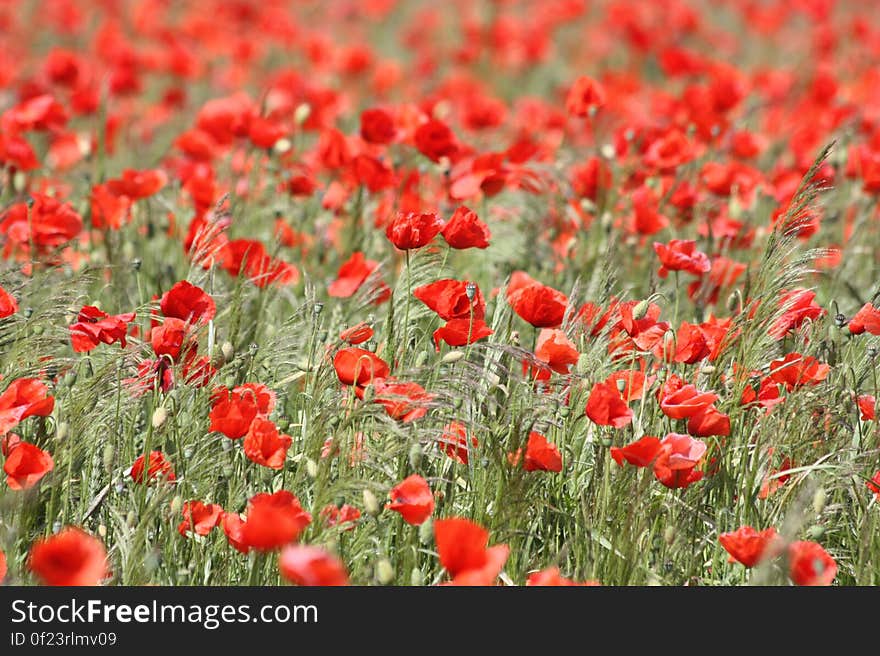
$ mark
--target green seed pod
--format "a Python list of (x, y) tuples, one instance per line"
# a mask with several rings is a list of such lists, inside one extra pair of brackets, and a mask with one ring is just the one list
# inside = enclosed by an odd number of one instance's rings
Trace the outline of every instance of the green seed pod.
[(130, 527), (134, 527), (137, 523), (137, 514), (132, 510), (127, 513), (126, 518), (126, 525)]
[(367, 513), (376, 516), (380, 511), (380, 506), (373, 492), (368, 489), (364, 489), (362, 493), (364, 508)]
[(381, 585), (387, 585), (394, 579), (395, 571), (391, 563), (388, 559), (383, 558), (377, 562), (375, 570), (376, 578)]
[(410, 582), (412, 586), (421, 587), (424, 583), (424, 576), (420, 568), (416, 568), (418, 567), (412, 569), (410, 577)]
[(177, 495), (172, 499), (171, 506), (171, 511), (172, 515), (178, 515), (182, 512), (183, 502), (182, 497)]
[(69, 424), (66, 422), (60, 422), (57, 427), (56, 431), (55, 438), (57, 442), (61, 442), (65, 441), (68, 435), (69, 431)]
[(422, 446), (418, 443), (414, 443), (411, 447), (409, 451), (409, 461), (410, 465), (413, 470), (417, 470), (420, 465), (422, 454)]
[(433, 522), (429, 519), (419, 526), (419, 538), (420, 542), (424, 545), (430, 544), (433, 540)]
[(639, 301), (633, 309), (632, 314), (633, 320), (637, 321), (643, 319), (646, 315), (648, 311), (650, 306), (650, 302), (647, 298), (643, 300)]
[(167, 419), (168, 413), (164, 406), (158, 406), (154, 411), (151, 420), (152, 427), (155, 429), (160, 429), (164, 424)]
[(445, 364), (451, 364), (457, 362), (463, 358), (464, 358), (465, 354), (463, 351), (458, 350), (454, 350), (446, 354), (441, 358), (441, 362)]
[(104, 468), (107, 473), (111, 473), (114, 467), (116, 451), (113, 444), (109, 443), (105, 445), (103, 452), (102, 460)]
[(814, 525), (809, 528), (807, 532), (807, 536), (812, 540), (819, 540), (824, 535), (825, 531), (824, 527), (820, 525)]
[(812, 506), (814, 511), (817, 515), (822, 513), (825, 507), (827, 496), (825, 489), (823, 487), (819, 487), (814, 494), (812, 502)]
[(668, 545), (672, 545), (674, 543), (676, 536), (676, 528), (670, 525), (664, 530), (663, 537), (664, 542)]

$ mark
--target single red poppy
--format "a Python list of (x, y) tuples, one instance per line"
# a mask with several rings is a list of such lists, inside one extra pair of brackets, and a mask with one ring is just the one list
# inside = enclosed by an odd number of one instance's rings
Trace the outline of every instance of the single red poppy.
[(395, 218), (388, 223), (386, 230), (386, 237), (400, 250), (418, 249), (430, 243), (443, 228), (443, 221), (435, 212), (422, 213), (416, 212), (399, 212)]
[(172, 317), (190, 323), (211, 321), (216, 313), (216, 306), (213, 298), (197, 286), (184, 280), (178, 282), (169, 290), (162, 295), (160, 302), (160, 309), (165, 317)]
[(810, 541), (799, 541), (791, 543), (788, 547), (789, 575), (794, 584), (800, 586), (827, 586), (831, 584), (836, 576), (838, 567), (834, 559), (817, 543)]
[(209, 413), (209, 431), (219, 432), (232, 439), (238, 439), (247, 434), (251, 424), (259, 413), (257, 398), (254, 394), (246, 391), (231, 391), (225, 388), (218, 388), (212, 396), (212, 407)]
[(600, 382), (593, 385), (586, 406), (585, 412), (589, 419), (598, 425), (611, 426), (619, 429), (627, 425), (632, 421), (633, 413), (614, 384), (606, 382)]
[(458, 249), (478, 248), (483, 249), (488, 247), (491, 236), (488, 226), (480, 219), (475, 212), (464, 206), (460, 206), (455, 211), (441, 233), (446, 242), (451, 248)]
[(372, 352), (360, 348), (348, 347), (339, 350), (334, 357), (333, 363), (338, 378), (342, 384), (361, 386), (367, 385), (377, 378), (385, 378), (390, 374), (390, 369), (387, 363)]
[(249, 459), (254, 462), (272, 469), (281, 469), (284, 465), (288, 449), (292, 443), (292, 438), (285, 434), (280, 434), (274, 422), (257, 416), (251, 423), (243, 441), (244, 452)]
[(830, 366), (820, 362), (812, 356), (805, 356), (798, 353), (788, 353), (781, 359), (773, 360), (770, 364), (770, 372), (769, 377), (773, 382), (784, 385), (788, 391), (809, 385), (816, 385), (825, 380), (830, 372)]
[(409, 525), (419, 525), (425, 522), (433, 512), (435, 504), (433, 494), (427, 482), (419, 475), (413, 474), (394, 486), (389, 493), (392, 501), (386, 507), (400, 514)]
[(855, 334), (861, 334), (867, 331), (871, 335), (880, 335), (880, 309), (876, 308), (870, 303), (866, 303), (850, 320), (848, 326), (850, 333)]
[(433, 525), (434, 535), (440, 562), (453, 578), (452, 584), (461, 585), (490, 585), (500, 573), (509, 554), (509, 547), (503, 544), (487, 548), (489, 536), (488, 531), (472, 521), (462, 518), (450, 518), (435, 521)]
[(547, 438), (536, 431), (530, 432), (525, 452), (525, 456), (523, 467), (525, 471), (541, 471), (560, 472), (562, 469), (562, 458), (559, 450), (557, 446), (546, 439)]
[(413, 290), (413, 295), (436, 313), (443, 320), (461, 319), (483, 319), (485, 315), (485, 302), (479, 288), (473, 283), (451, 279), (443, 279), (417, 288)]
[(93, 306), (84, 306), (80, 311), (77, 317), (77, 321), (69, 326), (72, 345), (75, 352), (88, 352), (97, 347), (100, 343), (111, 344), (118, 341), (122, 347), (126, 347), (126, 337), (129, 326), (136, 316), (135, 312), (116, 315), (109, 315)]
[[(438, 441), (441, 450), (448, 456), (460, 464), (467, 465), (469, 461), (468, 434), (465, 425), (457, 421), (453, 421), (445, 426), (441, 436)], [(475, 449), (478, 445), (477, 437), (471, 436), (470, 441), (470, 446)]]
[(442, 157), (454, 158), (459, 149), (455, 135), (445, 123), (435, 119), (431, 119), (418, 127), (414, 134), (414, 142), (417, 149), (424, 155), (435, 162), (439, 162)]
[(772, 527), (759, 532), (751, 526), (743, 526), (735, 531), (719, 534), (719, 543), (730, 555), (730, 562), (737, 561), (749, 568), (756, 566), (762, 559), (776, 557), (783, 549), (781, 539), (776, 530)]
[(347, 504), (338, 507), (332, 504), (329, 504), (320, 511), (320, 516), (328, 527), (344, 525), (349, 524), (345, 530), (351, 530), (355, 528), (354, 522), (361, 517), (361, 513), (359, 509)]
[[(362, 252), (355, 252), (339, 268), (336, 279), (328, 286), (328, 293), (331, 297), (346, 298), (353, 296), (373, 272), (379, 268), (379, 262), (367, 260)], [(386, 295), (384, 283), (379, 282), (381, 297)], [(386, 290), (389, 295), (390, 290)]]
[(6, 481), (8, 486), (14, 490), (25, 490), (32, 487), (48, 473), (54, 469), (54, 462), (50, 453), (41, 449), (34, 445), (26, 442), (18, 442), (6, 458), (3, 469), (7, 476)]
[(578, 362), (580, 355), (574, 344), (563, 331), (556, 329), (549, 329), (545, 328), (539, 333), (535, 350), (535, 357), (539, 360), (546, 363), (549, 368), (558, 373), (563, 374), (569, 373), (570, 367)]
[(0, 318), (5, 318), (15, 314), (18, 310), (18, 304), (14, 296), (13, 296), (2, 287), (0, 287)]
[(101, 541), (76, 527), (67, 527), (54, 535), (39, 539), (31, 546), (28, 562), (28, 569), (47, 586), (96, 586), (109, 575), (108, 562), (106, 550)]
[(361, 322), (345, 330), (340, 333), (340, 339), (352, 345), (358, 345), (371, 339), (374, 335), (373, 329), (367, 322)]
[(149, 458), (145, 458), (143, 454), (138, 457), (133, 464), (131, 470), (131, 477), (137, 483), (144, 483), (161, 478), (172, 482), (176, 479), (171, 462), (167, 460), (161, 451), (151, 451)]
[(659, 454), (654, 461), (653, 470), (656, 478), (665, 486), (671, 488), (685, 488), (703, 478), (703, 472), (695, 470), (707, 449), (706, 444), (700, 440), (696, 440), (688, 435), (671, 433), (661, 441)]
[(660, 261), (661, 266), (657, 274), (662, 278), (666, 278), (669, 271), (684, 271), (699, 276), (710, 271), (711, 267), (710, 261), (706, 254), (696, 250), (696, 241), (690, 240), (671, 239), (667, 244), (654, 241), (653, 248)]
[(366, 141), (373, 144), (388, 144), (395, 140), (396, 134), (396, 129), (393, 117), (390, 113), (380, 108), (371, 108), (362, 112), (360, 118), (360, 133), (362, 138)]
[(279, 556), (279, 571), (284, 578), (297, 585), (312, 586), (343, 586), (348, 585), (348, 575), (344, 565), (338, 558), (319, 547), (300, 545), (289, 545), (282, 550)]
[(273, 494), (261, 493), (256, 495), (249, 500), (245, 520), (236, 514), (226, 513), (223, 519), (223, 528), (231, 545), (245, 554), (251, 549), (259, 551), (272, 551), (298, 539), (303, 531), (312, 521), (311, 515), (303, 509), (297, 497), (288, 491), (281, 490)]
[(516, 313), (527, 322), (538, 328), (556, 328), (561, 325), (568, 303), (567, 297), (562, 293), (552, 288), (533, 280), (529, 279), (524, 281), (520, 280), (520, 285), (513, 289), (508, 285), (507, 294), (508, 302)]
[[(373, 401), (383, 406), (390, 417), (406, 424), (427, 415), (428, 405), (433, 398), (433, 394), (428, 393), (419, 383), (400, 381), (390, 378), (376, 378), (373, 382), (375, 393)], [(362, 397), (362, 393), (358, 393), (358, 397)]]
[(157, 356), (167, 355), (176, 361), (180, 359), (181, 355), (191, 350), (195, 345), (193, 341), (188, 339), (188, 323), (178, 318), (166, 317), (161, 324), (153, 327), (150, 332), (150, 341), (154, 351)]
[(191, 500), (183, 504), (182, 512), (184, 519), (179, 525), (177, 529), (181, 536), (185, 536), (190, 532), (203, 536), (208, 535), (214, 528), (220, 524), (223, 514), (223, 508), (218, 504), (206, 504), (197, 500)]
[(54, 397), (48, 395), (48, 388), (44, 383), (35, 378), (21, 378), (11, 382), (4, 392), (0, 396), (0, 434), (5, 434), (17, 425), (22, 420), (31, 416), (50, 416), (54, 407)]
[(590, 580), (578, 583), (561, 575), (558, 567), (549, 567), (540, 571), (531, 573), (527, 579), (526, 586), (544, 586), (562, 587), (581, 586), (594, 587), (602, 585), (598, 581)]
[(492, 330), (483, 319), (451, 319), (443, 326), (434, 331), (433, 338), (436, 351), (440, 350), (440, 341), (444, 341), (451, 346), (456, 347), (463, 346), (474, 343), (493, 334)]
[(591, 77), (581, 76), (575, 80), (568, 92), (565, 104), (566, 110), (570, 115), (583, 118), (588, 116), (600, 108), (605, 104), (605, 92), (601, 84)]

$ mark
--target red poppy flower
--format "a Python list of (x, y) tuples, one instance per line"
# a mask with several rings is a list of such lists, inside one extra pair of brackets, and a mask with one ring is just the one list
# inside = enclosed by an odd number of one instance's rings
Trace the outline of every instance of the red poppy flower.
[(578, 362), (580, 355), (574, 344), (563, 331), (556, 329), (550, 329), (544, 328), (539, 334), (536, 345), (535, 356), (538, 360), (547, 363), (548, 367), (557, 373), (564, 374), (569, 373), (570, 367)]
[(439, 162), (442, 157), (453, 158), (459, 149), (455, 136), (450, 128), (444, 123), (435, 119), (431, 119), (418, 127), (414, 134), (414, 142), (417, 149), (424, 155), (435, 162)]
[(623, 447), (611, 447), (610, 452), (612, 457), (618, 465), (622, 466), (625, 459), (629, 464), (638, 467), (646, 467), (652, 464), (661, 451), (661, 443), (659, 438), (652, 436), (645, 436), (640, 439)]
[(546, 587), (550, 586), (557, 587), (584, 586), (588, 586), (593, 587), (602, 585), (597, 581), (586, 581), (577, 583), (570, 579), (561, 576), (560, 571), (558, 567), (548, 567), (543, 570), (530, 574), (527, 579), (526, 586), (541, 586)]
[(873, 335), (880, 335), (880, 309), (875, 308), (871, 303), (866, 303), (850, 320), (848, 325), (849, 331), (853, 334), (861, 334), (867, 332)]
[(48, 395), (48, 387), (36, 378), (23, 378), (12, 381), (5, 391), (0, 396), (0, 434), (6, 433), (16, 426), (22, 420), (31, 416), (49, 416), (54, 408), (54, 397)]
[(830, 366), (820, 362), (811, 356), (806, 356), (796, 353), (789, 353), (781, 359), (774, 360), (770, 364), (770, 373), (768, 377), (774, 382), (785, 386), (787, 390), (791, 391), (800, 387), (810, 385), (816, 385), (825, 380), (830, 372)]
[(487, 549), (489, 535), (488, 531), (472, 521), (462, 518), (451, 518), (435, 521), (433, 525), (434, 535), (440, 562), (453, 578), (453, 584), (464, 585), (491, 585), (500, 573), (509, 554), (508, 545), (497, 545)]
[(803, 289), (794, 289), (783, 294), (778, 303), (779, 307), (785, 309), (782, 315), (775, 320), (768, 330), (768, 334), (778, 340), (782, 339), (789, 331), (797, 329), (806, 321), (813, 321), (825, 314), (825, 310), (814, 302), (815, 292)]
[(338, 507), (330, 503), (321, 510), (320, 516), (325, 522), (328, 527), (336, 526), (346, 524), (352, 524), (344, 530), (352, 530), (354, 527), (354, 522), (362, 516), (360, 510), (347, 504)]
[[(469, 461), (468, 436), (466, 426), (458, 421), (453, 421), (445, 426), (442, 434), (438, 441), (440, 448), (449, 457), (463, 465), (467, 465)], [(471, 447), (476, 448), (478, 445), (477, 437), (471, 436), (470, 441)]]
[(29, 208), (27, 203), (19, 203), (12, 206), (0, 216), (0, 233), (7, 236), (7, 252), (12, 243), (29, 251), (31, 243), (41, 249), (46, 250), (60, 246), (71, 240), (79, 234), (83, 226), (82, 219), (70, 204), (63, 203), (52, 197), (36, 192), (32, 194), (33, 205)]
[(693, 364), (711, 355), (711, 351), (704, 332), (699, 326), (683, 322), (677, 332), (674, 340), (663, 340), (657, 343), (654, 349), (655, 355), (667, 361)]
[(860, 418), (864, 421), (868, 421), (876, 419), (876, 401), (874, 396), (865, 394), (857, 396), (857, 404), (860, 411)]
[(396, 133), (396, 129), (392, 115), (388, 112), (379, 108), (373, 108), (362, 112), (360, 118), (360, 133), (362, 138), (369, 143), (378, 144), (388, 144), (395, 140)]
[(292, 438), (288, 435), (280, 434), (275, 424), (270, 420), (257, 417), (252, 421), (243, 441), (244, 452), (249, 459), (254, 462), (272, 469), (279, 469), (283, 467), (287, 452), (292, 443)]
[(386, 231), (387, 238), (400, 250), (418, 249), (430, 243), (443, 228), (443, 221), (436, 213), (400, 212), (394, 219), (389, 222)]
[(599, 425), (621, 428), (629, 424), (633, 417), (633, 412), (622, 398), (616, 386), (607, 382), (601, 382), (593, 385), (586, 406), (586, 414), (590, 420)]
[(100, 343), (111, 344), (118, 341), (122, 347), (126, 347), (126, 337), (129, 325), (134, 320), (136, 313), (127, 313), (116, 315), (110, 315), (93, 306), (84, 306), (80, 311), (77, 317), (77, 322), (69, 326), (72, 345), (75, 352), (88, 352), (97, 347)]
[(386, 378), (390, 372), (388, 364), (373, 353), (360, 348), (350, 347), (341, 349), (337, 352), (334, 358), (334, 367), (341, 384), (363, 386), (368, 384), (376, 378)]
[(672, 433), (662, 439), (660, 446), (660, 452), (654, 462), (653, 468), (655, 476), (664, 486), (671, 488), (686, 488), (691, 484), (702, 479), (704, 473), (695, 469), (707, 449), (706, 444), (687, 435)]
[(131, 477), (137, 483), (144, 483), (161, 478), (171, 481), (175, 480), (175, 476), (172, 465), (165, 457), (161, 451), (152, 451), (146, 460), (143, 454), (138, 457), (133, 464), (131, 470)]
[(433, 336), (436, 351), (440, 350), (439, 342), (443, 341), (454, 347), (464, 346), (478, 341), (493, 334), (493, 332), (488, 326), (483, 319), (451, 319), (443, 326), (434, 331)]
[(576, 166), (571, 169), (571, 182), (573, 190), (578, 196), (597, 202), (600, 194), (604, 192), (611, 187), (613, 178), (611, 169), (601, 158), (593, 156), (589, 158), (584, 164)]
[(299, 271), (293, 265), (270, 256), (261, 242), (247, 239), (236, 239), (228, 242), (223, 246), (220, 259), (222, 268), (231, 276), (243, 275), (260, 288), (273, 284), (288, 284), (297, 282), (299, 278)]
[(361, 322), (343, 331), (340, 335), (340, 339), (352, 345), (360, 344), (369, 340), (374, 336), (373, 328), (365, 322)]
[(160, 302), (160, 308), (164, 316), (176, 318), (186, 322), (193, 323), (200, 321), (207, 322), (214, 318), (216, 311), (216, 306), (214, 300), (200, 288), (184, 280), (178, 282), (169, 290), (162, 295)]
[(661, 263), (658, 275), (662, 278), (666, 278), (669, 271), (685, 271), (698, 276), (710, 271), (711, 265), (709, 258), (703, 253), (696, 250), (696, 241), (690, 240), (671, 239), (667, 244), (655, 242), (653, 247)]
[(8, 486), (14, 490), (24, 490), (32, 487), (49, 472), (54, 469), (54, 462), (50, 453), (42, 450), (34, 445), (26, 442), (19, 442), (6, 458), (3, 469), (7, 476), (6, 481)]
[(730, 434), (730, 420), (729, 416), (720, 412), (712, 404), (704, 407), (699, 411), (688, 419), (687, 429), (690, 434), (700, 437), (715, 436), (726, 436)]
[(570, 115), (583, 118), (589, 116), (590, 112), (594, 112), (605, 104), (605, 93), (603, 88), (595, 79), (585, 76), (580, 76), (573, 84), (569, 90), (566, 99), (566, 110)]
[(15, 314), (18, 310), (18, 304), (15, 298), (4, 289), (5, 288), (0, 287), (0, 318), (5, 318)]
[[(400, 381), (390, 378), (376, 378), (373, 382), (375, 393), (373, 401), (383, 406), (390, 417), (405, 423), (409, 423), (426, 415), (428, 410), (427, 404), (433, 399), (433, 395), (429, 393), (418, 383)], [(359, 392), (358, 396), (363, 397)]]
[(878, 470), (870, 480), (866, 482), (866, 485), (871, 492), (880, 500), (880, 470)]
[(184, 519), (178, 526), (177, 530), (182, 536), (186, 536), (188, 532), (193, 532), (198, 535), (205, 536), (209, 534), (211, 530), (220, 524), (223, 514), (223, 508), (218, 504), (206, 504), (200, 501), (193, 500), (184, 502), (182, 512)]
[(663, 385), (658, 392), (661, 410), (665, 415), (673, 419), (682, 419), (692, 417), (717, 401), (719, 397), (711, 392), (700, 392), (693, 384), (686, 384), (677, 376), (672, 374)]
[(257, 398), (254, 394), (244, 390), (238, 391), (221, 388), (212, 394), (212, 408), (209, 414), (210, 423), (209, 431), (222, 433), (231, 439), (238, 439), (247, 434), (251, 424), (259, 412)]
[(433, 494), (427, 482), (419, 475), (413, 474), (399, 483), (389, 492), (392, 502), (386, 505), (387, 508), (399, 513), (409, 525), (419, 525), (425, 522), (433, 512), (435, 504)]
[(730, 555), (730, 562), (738, 561), (749, 568), (754, 567), (764, 558), (773, 558), (781, 552), (782, 548), (781, 539), (774, 528), (769, 528), (759, 532), (750, 526), (743, 526), (735, 531), (719, 534), (719, 543)]
[[(508, 301), (514, 311), (524, 320), (537, 328), (556, 328), (561, 325), (568, 303), (567, 297), (560, 292), (531, 279), (527, 276), (521, 276), (517, 281), (517, 286), (513, 289), (508, 285), (507, 295)], [(512, 277), (511, 283), (515, 282)]]
[(38, 577), (44, 584), (52, 586), (96, 586), (110, 574), (106, 550), (101, 541), (76, 527), (67, 527), (54, 535), (39, 539), (31, 546), (28, 562), (28, 569)]
[(140, 171), (129, 169), (125, 169), (122, 174), (121, 178), (106, 181), (106, 186), (111, 193), (117, 196), (125, 196), (135, 201), (154, 195), (167, 184), (168, 178), (164, 171), (156, 169)]
[(262, 383), (249, 382), (233, 388), (233, 393), (245, 396), (250, 395), (256, 404), (260, 414), (264, 415), (268, 415), (274, 410), (276, 403), (276, 393)]
[(289, 545), (282, 550), (279, 556), (279, 571), (284, 578), (297, 585), (312, 586), (343, 586), (348, 585), (348, 577), (344, 564), (336, 557), (319, 547), (299, 545)]
[(561, 455), (557, 446), (546, 439), (546, 437), (532, 430), (529, 435), (525, 453), (525, 457), (523, 467), (525, 471), (541, 471), (560, 472), (562, 469), (562, 460)]
[(261, 493), (256, 495), (249, 500), (244, 521), (236, 514), (226, 513), (223, 519), (223, 527), (229, 542), (238, 550), (246, 554), (251, 548), (260, 551), (272, 551), (298, 539), (302, 532), (311, 522), (311, 515), (303, 509), (297, 497), (288, 491), (281, 490), (273, 494)]
[[(437, 281), (417, 288), (413, 290), (413, 295), (438, 314), (440, 318), (445, 320), (473, 318), (475, 320), (483, 319), (485, 315), (485, 302), (479, 288), (473, 283), (448, 279), (442, 279)], [(470, 285), (472, 290), (472, 295), (467, 294)]]
[(670, 220), (659, 212), (659, 200), (653, 191), (648, 186), (642, 186), (631, 193), (633, 212), (629, 220), (628, 228), (631, 233), (643, 235), (652, 235), (667, 227)]
[(837, 574), (837, 565), (835, 561), (819, 544), (809, 541), (792, 542), (788, 547), (789, 575), (792, 581), (799, 586), (830, 586)]
[(441, 234), (449, 246), (455, 249), (477, 248), (484, 249), (488, 247), (491, 236), (488, 226), (480, 220), (476, 213), (464, 206), (460, 206), (456, 209), (451, 218), (443, 229)]
[(175, 361), (179, 360), (184, 350), (188, 351), (192, 348), (192, 344), (186, 345), (188, 329), (188, 324), (183, 320), (172, 317), (166, 317), (161, 324), (153, 327), (150, 332), (150, 341), (154, 351), (157, 356), (167, 355)]
[[(328, 287), (328, 294), (333, 297), (346, 298), (350, 297), (356, 293), (367, 279), (379, 266), (378, 262), (367, 260), (362, 252), (354, 252), (346, 262), (342, 264), (338, 271), (336, 279)], [(390, 291), (383, 283), (379, 282), (380, 296), (386, 298), (390, 295)], [(383, 302), (377, 299), (376, 303)]]

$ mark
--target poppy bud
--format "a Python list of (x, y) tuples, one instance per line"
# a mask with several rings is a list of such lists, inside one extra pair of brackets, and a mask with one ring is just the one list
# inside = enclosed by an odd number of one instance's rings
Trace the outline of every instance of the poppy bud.
[(233, 346), (230, 342), (226, 341), (221, 346), (221, 352), (225, 361), (227, 362), (231, 361), (234, 356), (235, 351)]
[(420, 568), (414, 568), (411, 572), (410, 581), (411, 585), (417, 587), (421, 587), (424, 582), (424, 576)]
[(736, 289), (729, 295), (726, 304), (728, 311), (732, 313), (736, 311), (741, 308), (741, 302), (742, 300), (740, 291)]
[(422, 449), (420, 443), (414, 443), (411, 447), (409, 451), (409, 462), (412, 469), (418, 469), (421, 460), (422, 454)]
[(676, 537), (676, 530), (674, 526), (668, 526), (664, 531), (663, 538), (667, 545), (671, 546), (674, 542)]
[[(26, 183), (26, 178), (25, 174), (21, 171), (17, 171), (13, 177), (13, 186), (16, 191), (20, 192), (24, 190)], [(34, 202), (32, 198), (29, 198), (27, 202), (30, 207)]]
[(281, 154), (289, 151), (292, 147), (292, 143), (289, 139), (285, 138), (281, 138), (274, 144), (273, 149), (276, 153)]
[(445, 364), (451, 364), (456, 362), (460, 360), (465, 356), (464, 352), (457, 350), (451, 351), (442, 357), (441, 362)]
[(294, 121), (296, 125), (300, 125), (304, 124), (309, 117), (311, 113), (311, 108), (310, 104), (306, 103), (302, 103), (296, 107), (294, 114)]
[(575, 366), (577, 373), (584, 374), (592, 369), (590, 357), (587, 353), (582, 353), (579, 357), (576, 365)]
[(376, 565), (375, 573), (378, 581), (381, 585), (386, 585), (392, 581), (395, 573), (391, 563), (388, 559), (382, 558)]
[(380, 509), (376, 496), (368, 489), (364, 489), (362, 493), (365, 512), (371, 515), (377, 515)]
[(112, 472), (114, 466), (115, 460), (115, 448), (113, 444), (107, 444), (103, 451), (103, 455), (102, 460), (105, 471), (109, 473)]
[(56, 432), (55, 439), (59, 442), (63, 442), (66, 438), (68, 434), (69, 430), (69, 426), (67, 422), (62, 422), (58, 424)]
[(716, 371), (715, 367), (710, 365), (706, 365), (700, 369), (700, 373), (706, 375), (710, 375)]
[(614, 159), (616, 154), (614, 145), (609, 143), (605, 143), (600, 149), (600, 155), (604, 158), (608, 160)]
[(415, 367), (419, 367), (423, 366), (426, 362), (428, 357), (428, 352), (422, 351), (417, 354), (415, 361)]
[(107, 533), (107, 529), (106, 525), (102, 524), (100, 524), (97, 528), (97, 532), (99, 536), (103, 539), (106, 538)]
[(318, 473), (318, 468), (317, 463), (313, 460), (307, 457), (306, 462), (306, 472), (309, 477), (313, 479), (317, 477)]
[(567, 406), (561, 406), (558, 411), (558, 413), (561, 417), (566, 418), (570, 415), (570, 408)]
[(177, 516), (182, 510), (183, 502), (182, 498), (177, 494), (171, 501), (171, 507), (170, 507), (172, 515)]
[(433, 523), (430, 518), (419, 526), (419, 538), (421, 543), (425, 545), (430, 544), (433, 540)]
[(644, 299), (634, 306), (632, 313), (632, 317), (634, 321), (638, 321), (642, 319), (646, 316), (650, 306), (650, 302), (648, 299)]
[(134, 527), (137, 523), (137, 514), (132, 510), (127, 513), (125, 521), (126, 525), (130, 527)]
[(457, 397), (455, 398), (454, 398), (452, 403), (453, 407), (457, 410), (461, 408), (463, 403), (463, 399), (461, 397)]
[(820, 525), (812, 525), (807, 531), (808, 537), (812, 540), (818, 540), (824, 535), (825, 531), (824, 527)]
[(151, 420), (152, 427), (155, 429), (161, 428), (164, 424), (167, 418), (167, 411), (164, 406), (158, 406), (154, 411)]
[(814, 511), (817, 515), (822, 513), (825, 507), (827, 494), (823, 487), (819, 487), (814, 494), (812, 502), (812, 506)]

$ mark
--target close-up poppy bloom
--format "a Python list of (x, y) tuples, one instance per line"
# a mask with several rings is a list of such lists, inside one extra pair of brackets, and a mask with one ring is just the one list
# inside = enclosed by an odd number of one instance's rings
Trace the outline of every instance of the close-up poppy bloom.
[[(137, 586), (532, 586), (880, 586), (878, 407), (880, 388), (880, 32), (872, 3), (825, 0), (543, 0), (381, 0), (304, 2), (5, 0), (0, 11), (0, 543), (9, 584), (74, 583)], [(421, 626), (407, 604), (382, 627)], [(364, 616), (394, 606), (367, 603)], [(525, 632), (551, 634), (533, 621)]]

